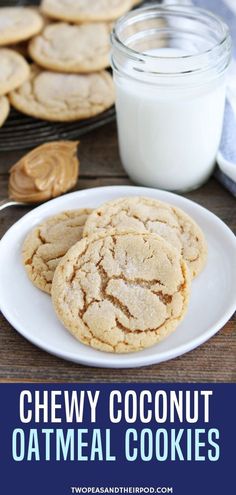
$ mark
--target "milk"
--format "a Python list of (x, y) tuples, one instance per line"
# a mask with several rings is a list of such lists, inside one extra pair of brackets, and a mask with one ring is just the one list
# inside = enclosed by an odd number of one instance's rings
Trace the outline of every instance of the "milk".
[[(208, 81), (204, 72), (192, 77), (192, 84), (188, 85), (188, 77), (180, 78), (175, 85), (170, 87), (168, 75), (161, 78), (161, 84), (148, 84), (145, 72), (138, 79), (115, 75), (116, 91), (116, 102), (120, 155), (124, 168), (132, 179), (139, 184), (177, 191), (184, 191), (196, 188), (208, 178), (213, 170), (221, 136), (223, 121), (225, 97), (225, 84), (224, 77), (217, 78), (213, 77)], [(155, 70), (160, 67), (161, 72), (167, 58), (171, 59), (171, 71), (178, 71), (181, 56), (182, 72), (186, 63), (183, 56), (189, 54), (178, 49), (165, 48), (147, 52), (152, 55), (158, 55), (159, 60), (149, 61)]]

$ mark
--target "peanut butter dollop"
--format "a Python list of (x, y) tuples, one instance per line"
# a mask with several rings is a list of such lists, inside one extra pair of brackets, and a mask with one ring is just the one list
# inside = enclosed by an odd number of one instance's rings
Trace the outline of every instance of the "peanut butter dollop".
[(23, 157), (10, 169), (9, 190), (9, 197), (14, 200), (30, 203), (35, 203), (45, 201), (60, 195), (74, 187), (77, 181), (79, 170), (79, 161), (77, 155), (77, 151), (78, 141), (57, 141), (50, 143), (44, 144), (34, 149)]

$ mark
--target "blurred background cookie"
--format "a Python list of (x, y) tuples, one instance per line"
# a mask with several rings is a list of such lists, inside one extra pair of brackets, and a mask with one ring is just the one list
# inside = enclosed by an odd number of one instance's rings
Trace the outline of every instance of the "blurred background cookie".
[(19, 42), (19, 41), (26, 40), (38, 33), (39, 33), (43, 26), (43, 20), (42, 18), (36, 9), (29, 8), (25, 7), (2, 7), (0, 10), (0, 45), (6, 45)]
[(29, 53), (32, 59), (40, 65), (45, 68), (61, 72), (84, 73), (100, 70), (105, 68), (109, 65), (110, 43), (110, 38), (109, 38), (111, 27), (110, 23), (91, 23), (79, 25), (73, 25), (65, 23), (54, 23), (47, 26), (42, 33), (32, 39), (29, 44)]
[(114, 229), (118, 232), (127, 231), (133, 231), (142, 232), (146, 231), (158, 234), (179, 251), (182, 255), (188, 266), (192, 277), (197, 276), (201, 271), (206, 263), (207, 255), (207, 245), (203, 234), (200, 228), (193, 219), (182, 210), (169, 204), (151, 198), (143, 197), (127, 197), (108, 202), (95, 209), (88, 219), (85, 226), (84, 232), (84, 236), (99, 233), (109, 232), (109, 230)]
[(97, 21), (108, 21), (116, 19), (132, 8), (133, 4), (132, 0), (97, 0), (89, 3), (87, 0), (42, 0), (41, 9), (44, 14), (54, 19), (63, 20), (75, 23)]
[(29, 66), (24, 58), (18, 53), (10, 49), (4, 48), (0, 48), (0, 95), (8, 94), (8, 92), (17, 88), (29, 78), (30, 72)]

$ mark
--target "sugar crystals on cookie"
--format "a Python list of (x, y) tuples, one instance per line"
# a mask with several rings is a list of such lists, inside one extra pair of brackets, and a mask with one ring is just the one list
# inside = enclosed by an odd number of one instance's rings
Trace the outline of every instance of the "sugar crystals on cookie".
[(158, 235), (147, 233), (113, 233), (104, 234), (97, 238), (85, 238), (71, 248), (56, 269), (52, 285), (52, 301), (57, 315), (66, 328), (78, 339), (85, 344), (103, 351), (120, 353), (138, 351), (151, 346), (159, 342), (173, 331), (183, 318), (188, 306), (190, 279), (188, 268), (178, 251)]

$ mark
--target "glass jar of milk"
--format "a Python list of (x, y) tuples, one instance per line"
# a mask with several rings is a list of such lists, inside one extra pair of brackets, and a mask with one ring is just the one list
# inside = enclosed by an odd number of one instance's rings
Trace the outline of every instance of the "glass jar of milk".
[(112, 62), (116, 92), (116, 102), (120, 155), (124, 167), (132, 180), (143, 185), (182, 192), (197, 188), (208, 179), (213, 170), (222, 130), (225, 99), (225, 78), (231, 55), (231, 39), (227, 25), (219, 18), (208, 11), (192, 7), (170, 6), (161, 8), (157, 3), (135, 10), (121, 18), (116, 24), (112, 34)]

